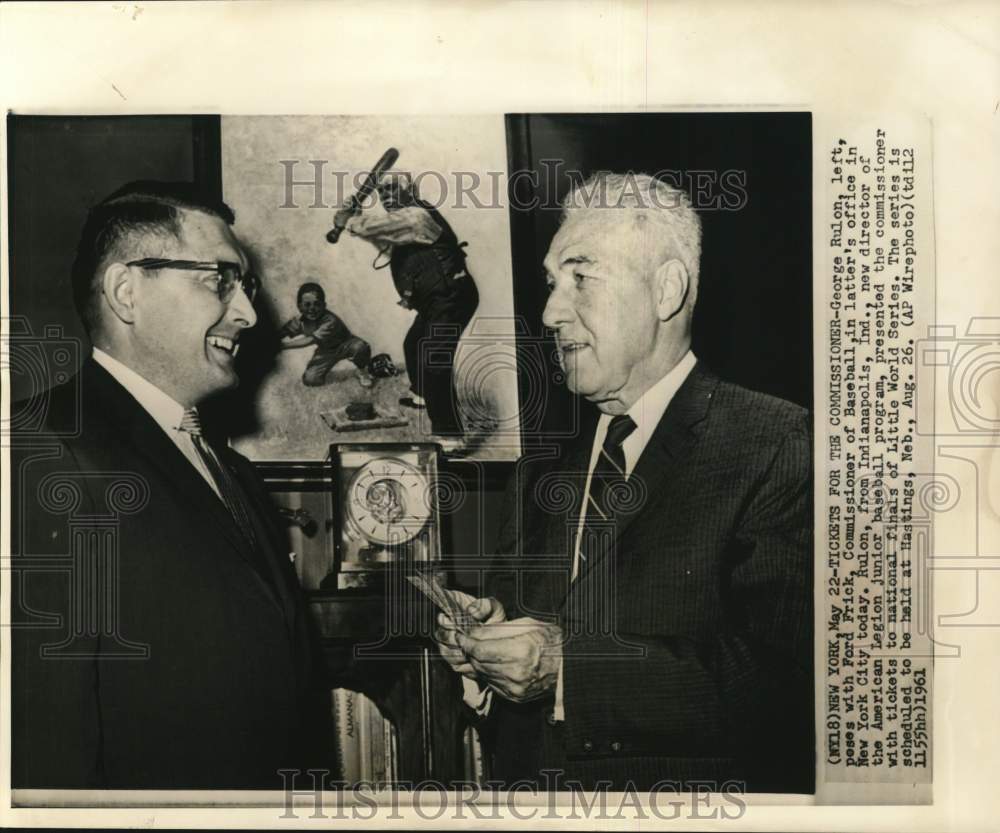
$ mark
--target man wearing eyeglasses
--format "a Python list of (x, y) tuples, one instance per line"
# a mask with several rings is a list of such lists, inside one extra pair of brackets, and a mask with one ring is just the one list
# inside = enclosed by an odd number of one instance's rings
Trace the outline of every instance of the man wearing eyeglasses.
[(308, 766), (302, 742), (314, 693), (304, 611), (287, 546), (265, 491), (247, 460), (201, 433), (198, 405), (239, 383), (234, 363), (241, 337), (258, 320), (252, 303), (258, 284), (232, 228), (233, 212), (184, 184), (143, 182), (124, 186), (91, 210), (84, 227), (72, 273), (74, 300), (95, 348), (76, 379), (39, 399), (46, 409), (46, 433), (28, 438), (33, 448), (15, 468), (20, 482), (13, 552), (26, 558), (13, 599), (13, 786), (28, 788), (282, 788), (280, 768)]

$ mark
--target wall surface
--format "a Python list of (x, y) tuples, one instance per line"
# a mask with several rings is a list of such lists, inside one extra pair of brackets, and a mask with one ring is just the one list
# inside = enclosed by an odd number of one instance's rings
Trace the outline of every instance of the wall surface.
[(70, 367), (58, 369), (71, 372), (90, 352), (90, 344), (77, 317), (72, 301), (69, 275), (78, 240), (89, 207), (122, 185), (136, 179), (193, 180), (211, 176), (195, 137), (204, 136), (205, 118), (186, 116), (111, 117), (15, 116), (8, 116), (10, 223), (10, 296), (12, 317), (23, 316), (22, 329), (11, 342), (13, 399), (17, 401), (56, 381), (54, 368), (39, 374), (30, 370), (42, 356), (29, 336), (42, 336), (47, 328), (57, 327), (73, 347)]

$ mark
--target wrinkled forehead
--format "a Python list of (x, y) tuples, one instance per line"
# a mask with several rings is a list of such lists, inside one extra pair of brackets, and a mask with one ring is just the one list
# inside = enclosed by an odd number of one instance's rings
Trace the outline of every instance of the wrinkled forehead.
[(213, 215), (197, 211), (181, 210), (181, 229), (179, 241), (184, 248), (183, 254), (185, 258), (207, 261), (226, 261), (239, 263), (245, 271), (248, 267), (248, 258), (231, 227), (222, 219)]
[(568, 269), (579, 263), (601, 264), (610, 267), (626, 264), (633, 266), (638, 263), (637, 256), (644, 254), (647, 247), (641, 224), (637, 224), (635, 214), (628, 210), (613, 208), (602, 209), (597, 208), (571, 213), (564, 221), (553, 238), (544, 262), (545, 270), (552, 274)]

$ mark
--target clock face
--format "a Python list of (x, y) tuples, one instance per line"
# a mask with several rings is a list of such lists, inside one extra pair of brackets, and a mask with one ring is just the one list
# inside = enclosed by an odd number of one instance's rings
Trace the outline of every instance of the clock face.
[(352, 525), (361, 536), (383, 546), (401, 545), (416, 536), (425, 526), (431, 514), (429, 482), (423, 473), (411, 464), (397, 458), (385, 457), (369, 461), (357, 470), (349, 483), (346, 496), (347, 516)]

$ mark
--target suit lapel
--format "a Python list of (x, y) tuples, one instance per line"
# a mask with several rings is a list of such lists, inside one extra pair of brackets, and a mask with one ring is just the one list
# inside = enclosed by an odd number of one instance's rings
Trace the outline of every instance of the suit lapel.
[[(671, 401), (649, 440), (628, 480), (631, 498), (626, 508), (615, 514), (614, 540), (616, 544), (638, 516), (642, 515), (665, 492), (679, 484), (673, 476), (698, 443), (702, 424), (707, 414), (719, 379), (698, 362), (692, 370)], [(607, 550), (591, 558), (589, 563), (582, 565), (576, 584), (607, 557)]]
[(558, 611), (564, 603), (570, 586), (579, 520), (584, 498), (590, 456), (593, 440), (593, 431), (587, 435), (587, 442), (578, 444), (555, 468), (549, 470), (548, 476), (554, 478), (552, 485), (554, 491), (557, 487), (570, 497), (565, 508), (560, 507), (560, 511), (550, 511), (545, 528), (545, 554), (559, 558), (553, 561), (553, 570), (544, 573), (547, 581), (546, 596), (551, 611)]
[(95, 393), (107, 418), (115, 423), (118, 437), (161, 473), (174, 492), (177, 499), (189, 507), (193, 519), (200, 518), (213, 527), (230, 543), (231, 547), (257, 576), (257, 571), (245, 550), (246, 545), (229, 511), (212, 488), (142, 406), (109, 374), (91, 359), (84, 366), (82, 372), (84, 389)]
[(273, 506), (268, 504), (269, 498), (258, 487), (248, 482), (241, 472), (241, 466), (231, 461), (235, 455), (227, 448), (217, 450), (221, 464), (227, 466), (240, 485), (247, 500), (251, 515), (251, 521), (255, 526), (258, 545), (270, 574), (271, 584), (277, 591), (280, 602), (284, 609), (289, 627), (293, 626), (296, 603), (293, 592), (298, 583), (293, 569), (287, 558), (287, 541), (280, 540), (278, 530), (267, 519), (275, 514)]
[(572, 549), (575, 543), (575, 533), (583, 503), (591, 446), (593, 438), (591, 434), (586, 445), (581, 444), (576, 447), (545, 475), (552, 480), (548, 485), (553, 494), (564, 494), (569, 496), (569, 500), (555, 504), (559, 507), (549, 509), (546, 527), (545, 546), (545, 553), (549, 554), (572, 557)]

